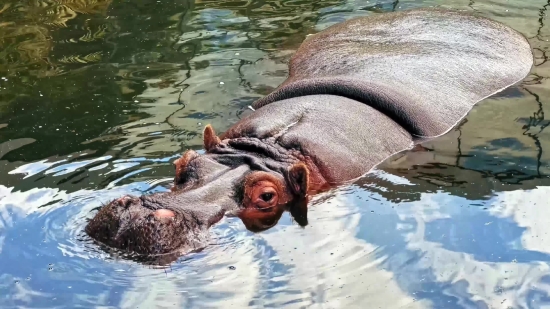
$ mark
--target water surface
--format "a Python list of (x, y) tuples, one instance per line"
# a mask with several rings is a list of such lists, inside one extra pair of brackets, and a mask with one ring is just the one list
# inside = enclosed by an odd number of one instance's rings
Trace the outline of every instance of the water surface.
[[(132, 0), (24, 1), (0, 0), (0, 308), (327, 308), (545, 308), (550, 306), (550, 239), (548, 226), (550, 186), (549, 119), (544, 118), (550, 104), (548, 51), (550, 35), (547, 13), (550, 2), (539, 0), (418, 0), (414, 1), (354, 0), (253, 1), (221, 0)], [(303, 230), (286, 215), (276, 227), (259, 234), (249, 233), (238, 219), (227, 218), (214, 228), (210, 247), (199, 253), (183, 257), (167, 268), (149, 267), (99, 250), (82, 231), (86, 221), (101, 204), (124, 194), (140, 194), (168, 190), (173, 173), (172, 161), (186, 149), (201, 150), (201, 129), (210, 122), (220, 133), (251, 111), (246, 107), (278, 86), (286, 78), (288, 59), (306, 36), (349, 18), (434, 5), (472, 10), (510, 25), (524, 34), (533, 46), (536, 62), (529, 77), (522, 83), (480, 103), (456, 129), (424, 146), (426, 151), (404, 153), (388, 160), (375, 172), (349, 186), (317, 196), (309, 212), (309, 225)]]

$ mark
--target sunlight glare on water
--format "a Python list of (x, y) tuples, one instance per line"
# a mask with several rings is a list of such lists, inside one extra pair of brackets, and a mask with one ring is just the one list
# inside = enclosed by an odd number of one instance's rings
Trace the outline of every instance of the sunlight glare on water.
[[(238, 1), (234, 0), (19, 1), (0, 1), (0, 308), (366, 308), (432, 308), (542, 308), (550, 306), (550, 239), (548, 235), (550, 158), (546, 148), (550, 141), (545, 115), (549, 102), (547, 62), (548, 38), (547, 1), (408, 0)], [(238, 218), (226, 218), (213, 228), (209, 247), (164, 266), (149, 266), (116, 252), (105, 252), (82, 231), (96, 208), (127, 193), (135, 195), (169, 190), (174, 171), (171, 162), (187, 149), (202, 150), (202, 130), (208, 122), (221, 133), (249, 112), (251, 103), (274, 89), (287, 78), (287, 61), (306, 36), (353, 17), (437, 5), (474, 11), (512, 26), (530, 39), (536, 63), (526, 81), (480, 103), (456, 129), (417, 150), (391, 157), (374, 172), (350, 185), (316, 196), (308, 212), (309, 225), (302, 229), (286, 213), (276, 226), (262, 233), (250, 233)]]

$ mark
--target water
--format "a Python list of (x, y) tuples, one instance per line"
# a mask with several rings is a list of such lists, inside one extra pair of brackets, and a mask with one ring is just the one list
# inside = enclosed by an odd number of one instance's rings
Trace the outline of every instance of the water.
[[(548, 51), (550, 35), (547, 1), (537, 0), (445, 1), (441, 0), (411, 1), (308, 0), (298, 1), (147, 0), (1, 1), (0, 9), (0, 308), (280, 308), (406, 308), (544, 308), (550, 306), (550, 239), (548, 227), (550, 186), (549, 120), (544, 117), (550, 103)], [(123, 194), (139, 194), (167, 190), (173, 175), (171, 161), (186, 149), (201, 149), (201, 129), (210, 122), (220, 133), (250, 111), (247, 106), (279, 85), (287, 75), (286, 61), (307, 35), (352, 17), (434, 5), (474, 10), (514, 27), (529, 38), (537, 60), (530, 76), (521, 84), (479, 104), (459, 127), (425, 146), (430, 151), (410, 152), (389, 159), (375, 172), (352, 185), (317, 196), (309, 212), (309, 226), (302, 230), (286, 214), (277, 226), (260, 234), (249, 233), (238, 219), (227, 218), (213, 229), (212, 244), (202, 252), (183, 257), (168, 267), (149, 267), (98, 249), (82, 231), (86, 221), (100, 204)]]

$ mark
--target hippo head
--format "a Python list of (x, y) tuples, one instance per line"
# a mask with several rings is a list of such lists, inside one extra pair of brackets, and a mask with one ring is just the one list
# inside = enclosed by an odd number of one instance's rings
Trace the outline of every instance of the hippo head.
[(254, 232), (264, 231), (276, 225), (284, 212), (288, 210), (301, 227), (307, 224), (307, 199), (309, 172), (305, 164), (298, 161), (292, 162), (284, 162), (227, 146), (217, 137), (211, 127), (207, 126), (204, 132), (204, 146), (207, 151), (203, 156), (189, 149), (182, 157), (174, 161), (175, 171), (174, 185), (170, 191), (146, 195), (140, 197), (126, 196), (119, 198), (102, 207), (86, 226), (86, 233), (94, 239), (108, 246), (145, 255), (159, 255), (172, 254), (176, 251), (181, 254), (198, 250), (204, 247), (208, 239), (208, 228), (222, 219), (224, 215), (239, 217), (248, 229)]

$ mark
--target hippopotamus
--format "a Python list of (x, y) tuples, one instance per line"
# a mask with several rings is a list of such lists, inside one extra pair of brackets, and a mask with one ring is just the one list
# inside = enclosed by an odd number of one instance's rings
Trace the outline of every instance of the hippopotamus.
[(90, 237), (106, 246), (145, 255), (184, 254), (204, 248), (208, 240), (210, 227), (226, 216), (239, 217), (249, 231), (260, 232), (275, 226), (284, 212), (288, 211), (299, 225), (307, 226), (307, 209), (312, 196), (358, 179), (391, 156), (446, 133), (467, 115), (476, 103), (522, 81), (529, 73), (534, 61), (530, 45), (523, 35), (501, 23), (464, 11), (424, 8), (355, 18), (335, 25), (306, 38), (290, 60), (288, 78), (271, 93), (253, 103), (253, 111), (219, 136), (211, 125), (206, 125), (203, 132), (204, 154), (189, 149), (174, 161), (175, 173), (172, 187), (169, 191), (139, 196), (123, 196), (103, 206), (88, 223), (85, 230)]

